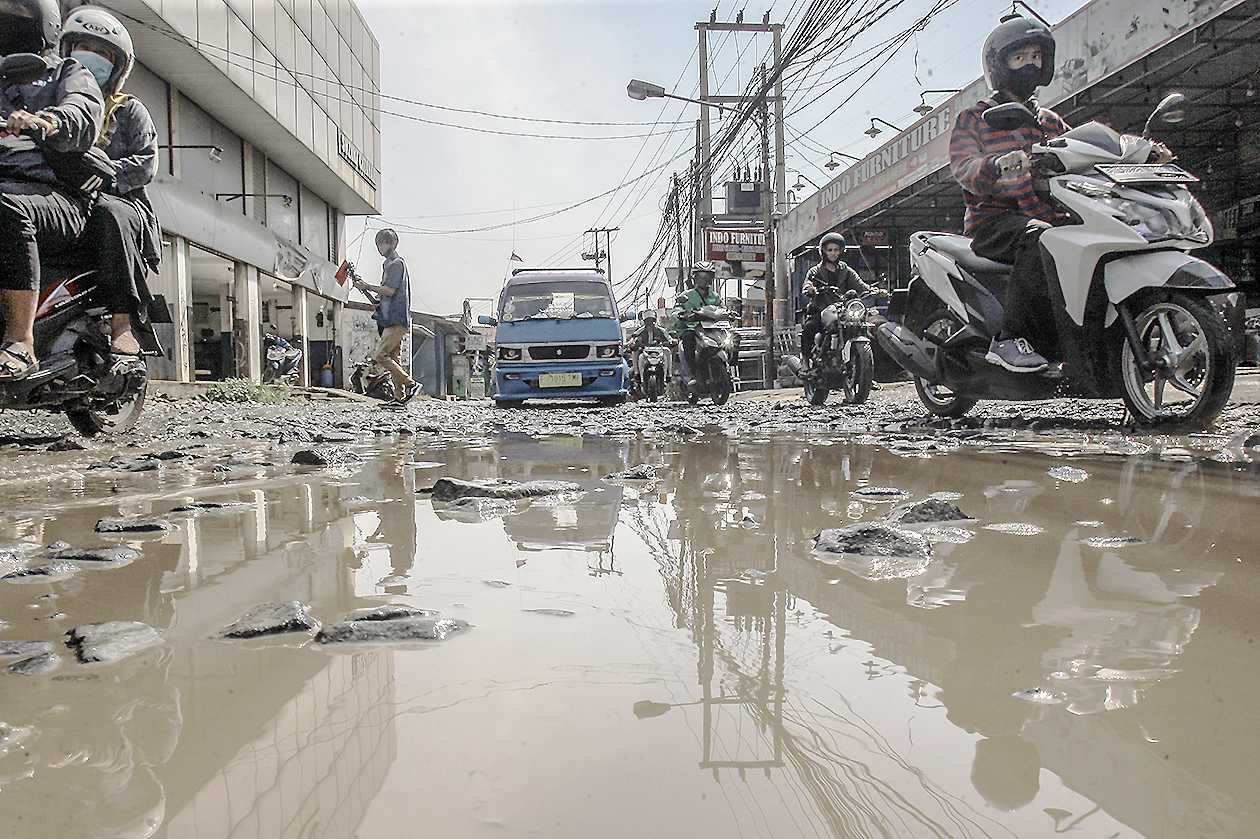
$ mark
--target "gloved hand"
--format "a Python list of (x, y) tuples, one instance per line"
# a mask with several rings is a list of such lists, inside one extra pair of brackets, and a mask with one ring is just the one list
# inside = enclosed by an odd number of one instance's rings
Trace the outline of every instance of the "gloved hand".
[(998, 156), (994, 161), (998, 171), (999, 177), (1029, 171), (1031, 164), (1031, 157), (1021, 148)]
[(1148, 163), (1155, 164), (1164, 164), (1172, 162), (1175, 158), (1174, 153), (1164, 144), (1160, 142), (1154, 142), (1148, 158)]

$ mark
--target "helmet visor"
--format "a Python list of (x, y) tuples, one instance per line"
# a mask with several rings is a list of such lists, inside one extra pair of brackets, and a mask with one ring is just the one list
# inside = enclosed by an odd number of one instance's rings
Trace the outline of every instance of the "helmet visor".
[(44, 44), (41, 22), (37, 19), (34, 8), (28, 3), (17, 0), (0, 0), (0, 55), (8, 55), (20, 53), (41, 53)]

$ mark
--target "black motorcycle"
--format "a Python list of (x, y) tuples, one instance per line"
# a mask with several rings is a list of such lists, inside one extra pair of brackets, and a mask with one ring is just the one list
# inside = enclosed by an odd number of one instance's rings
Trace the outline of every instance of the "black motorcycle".
[(737, 337), (733, 330), (730, 311), (710, 304), (684, 317), (696, 324), (696, 370), (689, 370), (683, 353), (682, 390), (687, 401), (694, 406), (701, 398), (708, 396), (715, 405), (724, 405), (729, 399), (735, 386), (730, 366), (738, 359)]
[(21, 380), (0, 382), (0, 409), (62, 411), (74, 428), (85, 437), (128, 430), (136, 424), (143, 409), (149, 377), (145, 358), (161, 355), (162, 350), (151, 324), (172, 322), (162, 297), (157, 295), (145, 316), (133, 318), (134, 333), (141, 346), (141, 357), (117, 357), (111, 353), (110, 314), (97, 300), (98, 271), (85, 264), (45, 264), (41, 265), (43, 278), (34, 321), (34, 346), (40, 369)]
[(800, 372), (806, 398), (811, 405), (822, 406), (833, 390), (843, 389), (845, 404), (860, 404), (866, 401), (871, 391), (874, 373), (874, 360), (869, 320), (874, 294), (863, 300), (854, 290), (841, 294), (837, 289), (826, 287), (815, 293), (814, 304), (819, 308), (822, 327), (816, 336), (812, 352), (812, 366)]
[(303, 353), (301, 349), (294, 346), (281, 336), (269, 333), (264, 335), (264, 353), (266, 362), (263, 371), (263, 382), (270, 384), (278, 383), (293, 386), (299, 385)]

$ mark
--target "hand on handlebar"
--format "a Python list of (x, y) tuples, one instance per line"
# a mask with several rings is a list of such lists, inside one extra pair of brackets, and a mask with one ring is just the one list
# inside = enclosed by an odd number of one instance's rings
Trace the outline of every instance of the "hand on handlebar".
[(1176, 159), (1175, 155), (1163, 142), (1153, 142), (1151, 150), (1148, 159), (1148, 163), (1155, 164), (1166, 164), (1171, 162)]
[(23, 135), (36, 136), (43, 139), (55, 133), (55, 127), (52, 122), (42, 117), (23, 110), (16, 110), (10, 114), (2, 130), (5, 135), (19, 136)]

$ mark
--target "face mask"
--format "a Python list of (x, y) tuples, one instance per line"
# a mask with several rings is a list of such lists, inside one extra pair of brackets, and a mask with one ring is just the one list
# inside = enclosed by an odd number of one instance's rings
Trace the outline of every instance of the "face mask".
[(70, 57), (82, 64), (92, 75), (100, 87), (104, 89), (114, 71), (114, 64), (102, 56), (86, 50), (75, 50), (70, 53)]
[(1030, 64), (1022, 67), (1017, 70), (1010, 70), (1008, 76), (1012, 93), (1020, 99), (1027, 99), (1032, 96), (1039, 84), (1042, 74), (1042, 68)]

